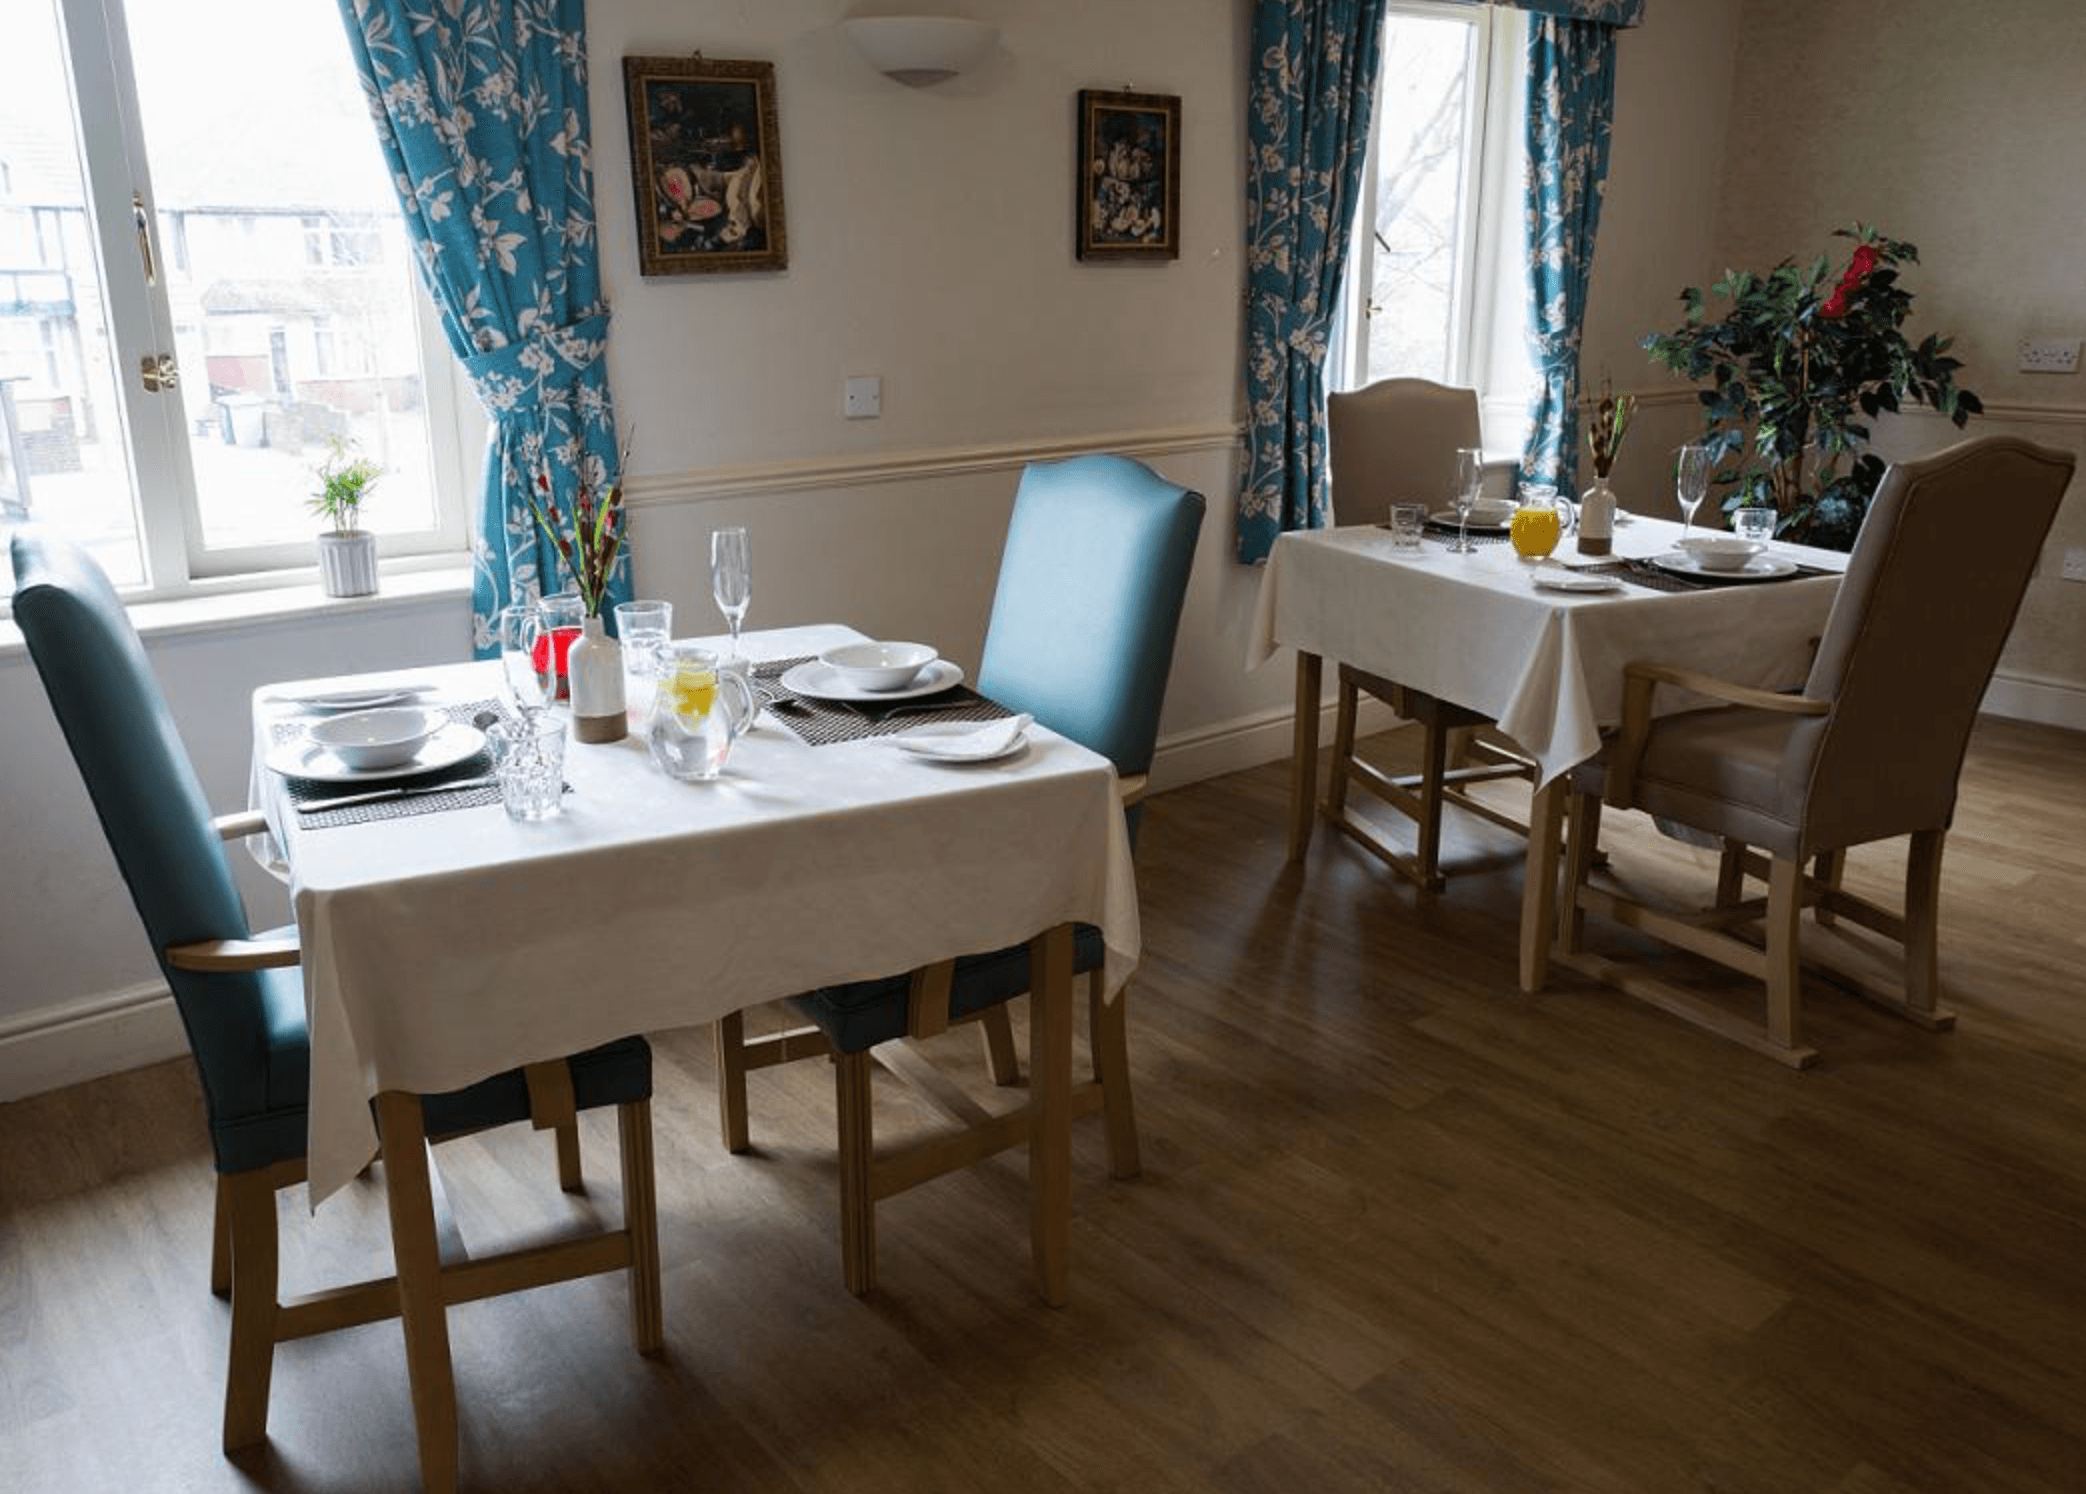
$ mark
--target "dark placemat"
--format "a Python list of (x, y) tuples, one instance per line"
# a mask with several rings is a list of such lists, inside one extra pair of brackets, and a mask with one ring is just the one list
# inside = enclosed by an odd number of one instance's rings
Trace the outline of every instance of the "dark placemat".
[[(410, 789), (411, 793), (333, 810), (298, 811), (297, 824), (304, 829), (332, 828), (457, 809), (500, 804), (501, 794), (497, 783), (439, 792), (440, 784), (485, 777), (491, 770), (489, 754), (483, 749), (460, 763), (435, 771), (360, 785), (350, 783), (320, 782), (283, 775), (285, 794), (293, 806), (347, 796), (362, 791)], [(453, 721), (469, 724), (486, 711), (505, 718), (508, 714), (500, 701), (491, 698), (440, 706)], [(271, 729), (272, 743), (278, 745), (302, 735), (308, 723), (302, 720), (276, 722)]]
[[(1458, 533), (1458, 526), (1453, 523), (1441, 523), (1430, 518), (1423, 525), (1423, 538), (1432, 539), (1446, 547), (1454, 544)], [(1503, 530), (1491, 531), (1473, 528), (1468, 535), (1474, 546), (1481, 547), (1495, 546), (1508, 543), (1510, 539), (1510, 532)]]
[[(1741, 581), (1735, 578), (1691, 577), (1670, 572), (1645, 559), (1625, 558), (1591, 566), (1575, 567), (1582, 574), (1615, 576), (1629, 583), (1658, 591), (1675, 593), (1724, 588), (1729, 586), (1771, 584), (1757, 580)], [(1798, 564), (1796, 570), (1775, 580), (1839, 574), (1826, 569)]]
[(820, 746), (904, 733), (923, 724), (985, 722), (1010, 717), (1013, 712), (962, 684), (931, 695), (884, 704), (837, 701), (802, 695), (782, 685), (780, 676), (792, 668), (812, 661), (811, 656), (764, 662), (755, 666), (753, 676), (773, 717), (808, 745)]

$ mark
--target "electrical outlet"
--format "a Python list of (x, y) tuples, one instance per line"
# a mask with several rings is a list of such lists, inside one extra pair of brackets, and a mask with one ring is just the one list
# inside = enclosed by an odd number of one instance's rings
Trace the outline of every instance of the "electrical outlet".
[(880, 418), (881, 405), (881, 379), (875, 376), (851, 376), (844, 379), (843, 398), (844, 417), (851, 420)]
[(2019, 343), (2018, 371), (2034, 373), (2072, 373), (2078, 370), (2081, 343), (2078, 339), (2029, 338)]
[(2074, 547), (2065, 550), (2062, 566), (2062, 577), (2067, 580), (2076, 581), (2086, 581), (2086, 548)]

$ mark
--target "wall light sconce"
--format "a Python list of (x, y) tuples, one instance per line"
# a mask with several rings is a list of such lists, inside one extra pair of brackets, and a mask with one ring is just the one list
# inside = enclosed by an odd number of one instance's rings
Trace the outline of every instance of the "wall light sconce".
[(850, 18), (843, 23), (853, 46), (872, 66), (899, 82), (916, 88), (950, 79), (983, 59), (997, 43), (999, 32), (996, 25), (965, 18), (933, 16), (881, 16)]

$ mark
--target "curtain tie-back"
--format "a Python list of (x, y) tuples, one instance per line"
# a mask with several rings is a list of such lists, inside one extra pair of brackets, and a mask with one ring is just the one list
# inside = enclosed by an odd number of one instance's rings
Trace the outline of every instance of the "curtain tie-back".
[(462, 364), (485, 408), (495, 419), (535, 411), (543, 406), (547, 392), (564, 389), (600, 362), (605, 355), (610, 317), (605, 309), (560, 326), (540, 326), (513, 343), (472, 356)]

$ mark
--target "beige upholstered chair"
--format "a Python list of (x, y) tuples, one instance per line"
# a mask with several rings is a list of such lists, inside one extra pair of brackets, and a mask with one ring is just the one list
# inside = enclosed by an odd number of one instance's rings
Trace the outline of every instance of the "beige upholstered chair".
[[(1386, 861), (1395, 871), (1431, 891), (1446, 885), (1438, 863), (1443, 807), (1448, 802), (1522, 833), (1527, 827), (1467, 794), (1470, 783), (1527, 774), (1527, 765), (1495, 744), (1471, 741), (1472, 730), (1491, 723), (1481, 714), (1345, 664), (1339, 666), (1335, 734), (1324, 809), (1328, 821)], [(1447, 506), (1456, 480), (1456, 451), (1481, 444), (1479, 406), (1476, 391), (1400, 377), (1327, 398), (1328, 437), (1335, 513), (1349, 523), (1381, 521), (1392, 502), (1417, 501), (1436, 509)], [(1417, 774), (1389, 775), (1353, 753), (1360, 691), (1384, 700), (1399, 716), (1422, 724), (1422, 765)], [(1366, 789), (1413, 820), (1418, 840), (1410, 856), (1392, 849), (1346, 807), (1350, 784)]]
[[(1891, 468), (1875, 496), (1801, 694), (1758, 691), (1648, 661), (1628, 666), (1623, 728), (1606, 751), (1574, 773), (1560, 938), (1562, 962), (1797, 1068), (1817, 1057), (1800, 1039), (1801, 965), (1822, 964), (1870, 999), (1937, 1031), (1954, 1023), (1937, 998), (1937, 906), (1941, 856), (1968, 734), (2076, 461), (2070, 454), (1994, 436)], [(1691, 916), (1662, 911), (1589, 883), (1589, 857), (1604, 800), (1704, 831), (1725, 843), (1715, 908)], [(1766, 1020), (1757, 1025), (1643, 973), (1585, 952), (1583, 919), (1591, 910), (1766, 981)], [(1840, 884), (1847, 848), (1909, 835), (1906, 900), (1900, 913), (1850, 895)], [(1726, 702), (1653, 719), (1653, 695), (1664, 684)], [(1873, 964), (1877, 943), (1843, 927), (1841, 919), (1884, 936), (1896, 970), (1882, 986), (1845, 963)], [(1745, 875), (1765, 876), (1766, 899), (1742, 901)], [(1800, 946), (1801, 912), (1813, 909), (1812, 950)]]

